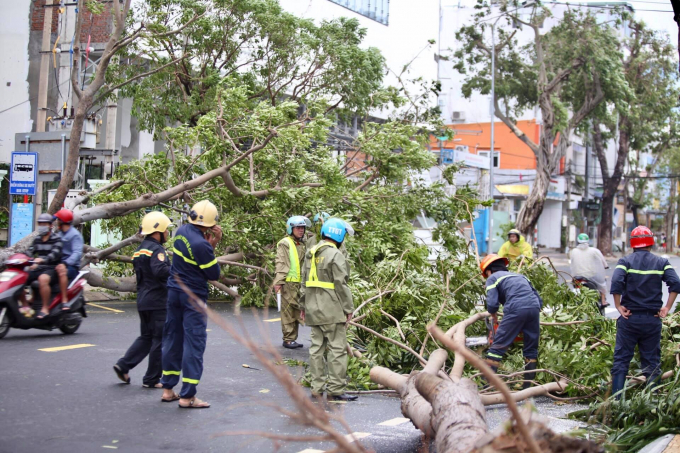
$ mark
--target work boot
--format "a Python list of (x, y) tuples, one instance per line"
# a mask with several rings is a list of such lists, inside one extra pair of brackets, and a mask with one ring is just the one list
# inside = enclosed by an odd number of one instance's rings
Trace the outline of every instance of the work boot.
[(620, 400), (625, 391), (618, 394), (617, 393), (624, 389), (626, 377), (625, 373), (618, 374), (612, 375), (612, 395), (615, 395), (616, 400)]
[[(525, 359), (525, 368), (524, 366), (525, 371), (532, 371), (537, 369), (537, 363), (536, 359)], [(524, 373), (524, 381), (533, 381), (536, 376), (536, 372)], [(530, 382), (524, 382), (522, 388), (525, 389), (530, 388), (533, 384)]]
[(282, 346), (289, 349), (293, 349), (302, 348), (303, 346), (302, 344), (295, 342), (297, 341), (293, 341), (287, 342), (289, 341), (284, 341), (282, 345), (284, 345)]
[(351, 395), (344, 393), (345, 394), (337, 395), (329, 395), (329, 400), (332, 401), (343, 401), (341, 402), (356, 401), (359, 397), (355, 395)]

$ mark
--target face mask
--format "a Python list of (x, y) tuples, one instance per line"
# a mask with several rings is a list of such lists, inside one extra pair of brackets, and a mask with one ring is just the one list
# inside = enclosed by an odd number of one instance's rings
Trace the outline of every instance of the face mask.
[(40, 236), (44, 236), (48, 234), (50, 231), (50, 227), (48, 226), (38, 226), (38, 233)]

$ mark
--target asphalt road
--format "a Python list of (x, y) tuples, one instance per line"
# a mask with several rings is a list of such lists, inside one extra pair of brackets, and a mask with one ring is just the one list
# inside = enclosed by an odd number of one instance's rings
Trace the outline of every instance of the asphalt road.
[[(160, 402), (161, 391), (141, 388), (141, 378), (146, 368), (146, 360), (131, 372), (132, 385), (119, 382), (111, 368), (139, 333), (135, 302), (97, 302), (89, 306), (90, 314), (76, 334), (67, 337), (59, 332), (11, 330), (0, 342), (0, 380), (2, 387), (0, 410), (0, 452), (51, 452), (93, 452), (111, 450), (134, 452), (180, 451), (267, 452), (276, 450), (272, 441), (253, 435), (228, 435), (232, 433), (256, 431), (297, 436), (317, 433), (294, 424), (270, 405), (292, 409), (292, 404), (277, 382), (267, 371), (243, 368), (243, 363), (261, 369), (251, 354), (215, 325), (209, 325), (208, 344), (205, 356), (205, 369), (198, 392), (199, 397), (210, 402), (212, 407), (205, 410), (186, 410)], [(364, 444), (378, 452), (416, 452), (421, 444), (421, 433), (402, 417), (398, 398), (367, 394), (354, 403), (329, 405), (329, 410), (341, 414)], [(334, 445), (318, 442), (292, 442), (279, 445), (282, 452), (321, 451), (331, 449)], [(294, 352), (280, 347), (283, 356), (301, 360), (307, 360), (310, 329), (303, 327), (301, 338), (306, 348)], [(242, 310), (243, 325), (254, 338), (261, 338), (255, 316), (248, 310)], [(280, 323), (264, 322), (264, 329), (276, 345), (280, 345)], [(215, 303), (210, 306), (234, 322), (231, 303)], [(69, 346), (75, 349), (43, 350)], [(270, 312), (268, 318), (277, 318), (276, 312)], [(299, 369), (291, 368), (291, 372), (300, 374)]]

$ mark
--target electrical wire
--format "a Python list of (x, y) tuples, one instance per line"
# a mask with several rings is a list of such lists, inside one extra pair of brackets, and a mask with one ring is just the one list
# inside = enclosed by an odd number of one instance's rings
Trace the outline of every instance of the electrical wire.
[[(37, 95), (30, 97), (26, 100), (9, 107), (5, 109), (0, 111), (0, 115), (1, 114), (13, 109), (26, 103), (36, 99), (39, 95), (35, 94)], [(48, 89), (48, 92), (53, 90), (59, 86), (69, 82), (68, 80), (64, 81), (60, 84), (57, 85), (55, 79), (55, 85)]]

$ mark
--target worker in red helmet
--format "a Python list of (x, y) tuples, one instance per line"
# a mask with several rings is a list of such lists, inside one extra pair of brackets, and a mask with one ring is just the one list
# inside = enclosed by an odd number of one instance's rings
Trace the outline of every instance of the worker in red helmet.
[(486, 279), (486, 298), (487, 310), (491, 315), (494, 325), (498, 323), (497, 312), (502, 304), (504, 308), (502, 321), (496, 333), (492, 347), (486, 353), (486, 363), (496, 372), (505, 354), (521, 331), (524, 335), (524, 345), (523, 352), (525, 363), (524, 389), (530, 387), (536, 374), (540, 329), (540, 312), (543, 302), (539, 294), (524, 275), (509, 272), (507, 267), (509, 263), (508, 259), (494, 254), (490, 254), (484, 258), (480, 264), (481, 273)]
[[(635, 252), (619, 260), (614, 272), (610, 291), (614, 298), (616, 307), (621, 316), (617, 319), (617, 332), (612, 371), (612, 393), (619, 399), (623, 390), (631, 359), (637, 346), (639, 350), (642, 370), (647, 379), (647, 385), (651, 385), (660, 374), (660, 344), (663, 318), (669, 313), (680, 290), (680, 280), (676, 272), (667, 259), (655, 255), (650, 252), (655, 242), (651, 230), (644, 226), (639, 226), (632, 230), (630, 243)], [(662, 299), (662, 284), (665, 282), (669, 290), (669, 299), (664, 307)]]
[(61, 233), (63, 246), (62, 253), (62, 262), (56, 267), (56, 271), (59, 278), (59, 283), (61, 294), (62, 310), (69, 311), (68, 286), (70, 281), (76, 278), (80, 269), (80, 262), (82, 257), (84, 241), (82, 236), (78, 230), (72, 225), (74, 216), (72, 211), (64, 208), (54, 214), (54, 218), (57, 222), (57, 226)]

